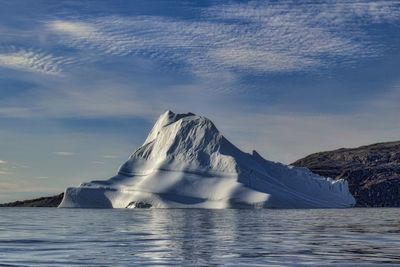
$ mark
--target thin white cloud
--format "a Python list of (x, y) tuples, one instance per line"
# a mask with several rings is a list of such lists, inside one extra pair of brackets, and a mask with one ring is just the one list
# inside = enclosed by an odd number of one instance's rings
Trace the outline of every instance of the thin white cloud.
[[(255, 149), (264, 157), (271, 160), (287, 163), (291, 163), (298, 159), (312, 153), (336, 149), (343, 147), (355, 147), (379, 142), (400, 140), (400, 126), (398, 116), (398, 111), (392, 114), (391, 110), (384, 110), (378, 112), (365, 109), (350, 114), (340, 115), (324, 114), (326, 115), (282, 113), (276, 114), (266, 114), (261, 111), (245, 112), (238, 112), (234, 114), (221, 114), (215, 119), (215, 123), (227, 137), (232, 142), (237, 145), (242, 149), (249, 152)], [(381, 120), (383, 116), (386, 120)]]
[(8, 52), (0, 52), (0, 67), (5, 68), (45, 74), (50, 75), (57, 75), (61, 74), (62, 70), (62, 65), (68, 61), (67, 59), (60, 57), (56, 57), (50, 54), (43, 52), (38, 52), (31, 50), (20, 49), (20, 50)]
[(0, 160), (0, 176), (3, 176), (12, 174), (9, 170), (8, 162), (4, 160)]
[(35, 177), (35, 179), (44, 180), (46, 180), (50, 178), (51, 177), (45, 176), (37, 176), (39, 177)]
[(106, 163), (102, 161), (91, 161), (92, 164), (103, 165)]
[(0, 189), (1, 196), (2, 198), (3, 194), (15, 193), (29, 193), (36, 192), (34, 193), (44, 192), (48, 193), (49, 192), (57, 192), (61, 189), (45, 186), (40, 186), (36, 184), (34, 184), (28, 181), (0, 181)]
[[(125, 81), (117, 81), (112, 78), (105, 78), (96, 80), (82, 81), (85, 77), (76, 78), (74, 79), (52, 80), (48, 79), (38, 80), (38, 89), (23, 96), (18, 95), (4, 100), (0, 99), (0, 104), (4, 105), (0, 109), (0, 117), (15, 118), (50, 118), (80, 117), (84, 118), (119, 117), (130, 116), (141, 117), (156, 116), (162, 109), (153, 108), (162, 104), (163, 99), (156, 97), (146, 98), (146, 94), (140, 91), (136, 86)], [(151, 99), (153, 105), (148, 105)]]
[(84, 36), (89, 37), (95, 34), (96, 34), (96, 29), (88, 24), (86, 23), (80, 23), (78, 22), (72, 23), (65, 21), (60, 20), (56, 20), (51, 23), (50, 26), (53, 30), (66, 33), (71, 35), (80, 37)]
[[(274, 17), (277, 14), (284, 16), (288, 15), (301, 19), (301, 21), (320, 22), (324, 24), (339, 24), (351, 22), (355, 19), (365, 18), (376, 23), (399, 21), (400, 5), (398, 1), (388, 0), (386, 1), (330, 1), (310, 2), (303, 4), (296, 1), (285, 1), (285, 3), (261, 1), (253, 1), (249, 3), (241, 4), (233, 4), (219, 5), (207, 9), (206, 13), (216, 17), (228, 19), (237, 19), (249, 21), (270, 21), (272, 16), (274, 21), (281, 16)], [(363, 23), (360, 20), (355, 23)]]
[(63, 43), (80, 49), (100, 51), (111, 56), (142, 55), (159, 61), (188, 64), (196, 74), (212, 73), (216, 71), (229, 70), (268, 72), (276, 72), (305, 70), (337, 63), (350, 62), (352, 58), (372, 57), (379, 54), (380, 44), (374, 43), (365, 33), (363, 28), (369, 23), (396, 22), (400, 20), (400, 6), (395, 1), (386, 1), (381, 3), (333, 3), (309, 4), (252, 2), (244, 4), (235, 4), (219, 5), (204, 9), (201, 17), (195, 20), (177, 19), (155, 16), (136, 16), (128, 17), (116, 16), (49, 21), (48, 26), (51, 31), (60, 35)]
[[(0, 192), (6, 192), (10, 190), (10, 189), (13, 190), (17, 188), (17, 186), (13, 183), (6, 181), (0, 181)], [(1, 172), (0, 174), (1, 176)]]
[(9, 117), (18, 118), (31, 117), (32, 115), (32, 111), (31, 107), (25, 107), (16, 106), (12, 107), (0, 107), (0, 117)]
[(118, 156), (112, 155), (103, 155), (102, 157), (106, 159), (114, 159), (118, 158)]
[(17, 163), (13, 163), (10, 167), (10, 168), (15, 169), (30, 169), (31, 167), (31, 166), (24, 164)]
[[(101, 81), (104, 84), (98, 85), (94, 82), (88, 86), (77, 85), (78, 89), (62, 88), (63, 89), (52, 93), (46, 92), (42, 92), (43, 94), (38, 96), (38, 101), (45, 113), (53, 117), (95, 117), (136, 116), (146, 116), (155, 112), (153, 107), (149, 106), (142, 98), (138, 98), (131, 86), (127, 86), (117, 83), (106, 85), (106, 81)], [(39, 115), (44, 116), (41, 112)]]
[(324, 11), (320, 13), (318, 17), (315, 17), (315, 19), (319, 19), (324, 18), (329, 21), (338, 24), (342, 24), (343, 22), (347, 22), (355, 17), (359, 19), (366, 19), (373, 23), (392, 22), (399, 21), (400, 5), (398, 1), (387, 0), (385, 1), (365, 1), (343, 2), (331, 2), (323, 3), (322, 7)]
[[(393, 83), (393, 84), (387, 92), (383, 95), (381, 97), (372, 99), (371, 102), (365, 104), (363, 107), (364, 108), (368, 110), (387, 110), (393, 117), (393, 115), (400, 114), (400, 80)], [(387, 117), (385, 116), (385, 120), (387, 120)], [(395, 122), (396, 125), (400, 124)]]
[(54, 152), (55, 155), (62, 156), (72, 156), (76, 154), (74, 152), (66, 151), (57, 151), (59, 152)]
[(251, 69), (256, 71), (265, 72), (269, 71), (271, 72), (279, 70), (280, 71), (290, 71), (304, 69), (317, 66), (319, 64), (315, 59), (299, 57), (297, 56), (284, 53), (286, 52), (279, 53), (275, 53), (271, 51), (253, 50), (255, 49), (233, 46), (231, 47), (223, 47), (209, 52), (209, 55), (216, 60), (220, 62), (220, 64), (225, 66), (243, 69)]

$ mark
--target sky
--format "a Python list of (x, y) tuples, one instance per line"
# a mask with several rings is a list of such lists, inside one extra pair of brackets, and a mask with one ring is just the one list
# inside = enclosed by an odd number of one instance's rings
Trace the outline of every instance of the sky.
[(82, 1), (0, 0), (0, 202), (10, 201), (59, 193), (69, 186), (96, 179), (105, 179), (115, 174), (118, 168), (144, 140), (156, 119), (163, 111), (192, 112), (210, 118), (230, 141), (246, 152), (256, 150), (267, 159), (288, 163), (314, 152), (400, 139), (400, 1), (388, 1), (156, 1)]

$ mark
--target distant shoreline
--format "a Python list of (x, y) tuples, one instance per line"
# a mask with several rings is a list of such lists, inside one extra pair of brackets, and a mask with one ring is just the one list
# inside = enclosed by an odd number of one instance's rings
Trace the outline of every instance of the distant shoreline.
[(36, 199), (25, 200), (21, 201), (17, 201), (1, 204), (0, 203), (0, 207), (58, 207), (62, 200), (64, 195), (64, 193), (60, 193), (60, 194), (52, 196), (36, 198)]

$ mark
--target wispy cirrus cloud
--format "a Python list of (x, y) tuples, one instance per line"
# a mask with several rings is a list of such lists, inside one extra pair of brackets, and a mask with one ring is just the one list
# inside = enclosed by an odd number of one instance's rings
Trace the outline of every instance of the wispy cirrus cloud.
[(113, 159), (120, 158), (118, 156), (114, 155), (102, 155), (102, 158), (107, 159)]
[[(38, 186), (29, 182), (15, 181), (10, 180), (12, 181), (0, 181), (0, 193), (2, 194), (0, 199), (2, 199), (4, 194), (5, 195), (10, 194), (11, 191), (13, 194), (18, 193), (26, 193), (38, 191), (39, 192), (56, 192), (60, 189), (59, 188), (47, 187), (42, 186)], [(5, 200), (1, 200), (2, 203)]]
[(76, 22), (72, 23), (67, 21), (58, 20), (51, 22), (50, 26), (53, 30), (66, 33), (71, 35), (72, 36), (82, 37), (93, 38), (98, 38), (101, 36), (95, 36), (99, 34), (96, 29), (90, 25), (86, 23), (82, 23)]
[(1, 176), (11, 175), (13, 173), (9, 171), (9, 169), (8, 162), (4, 160), (0, 160), (0, 176)]
[(112, 56), (141, 55), (166, 63), (177, 62), (189, 65), (192, 71), (198, 74), (206, 74), (218, 71), (281, 72), (307, 70), (343, 63), (351, 63), (354, 58), (365, 58), (377, 56), (383, 48), (364, 32), (363, 26), (373, 23), (391, 22), (400, 20), (400, 5), (392, 0), (383, 2), (325, 3), (316, 4), (308, 3), (299, 5), (291, 2), (279, 3), (266, 3), (254, 2), (239, 4), (216, 5), (202, 10), (199, 19), (181, 19), (156, 16), (128, 16), (86, 17), (48, 21), (48, 29), (62, 36), (61, 42), (79, 49), (100, 51), (104, 54)]
[[(272, 72), (319, 71), (326, 67), (346, 64), (377, 56), (386, 48), (372, 37), (377, 31), (366, 32), (366, 26), (375, 23), (392, 23), (400, 20), (400, 5), (395, 1), (373, 2), (323, 2), (316, 4), (310, 2), (299, 4), (289, 2), (257, 2), (222, 4), (218, 2), (210, 7), (197, 9), (196, 17), (170, 17), (158, 15), (127, 15), (99, 16), (95, 14), (69, 15), (64, 14), (42, 19), (38, 26), (53, 48), (52, 54), (43, 61), (54, 68), (47, 68), (49, 74), (66, 72), (68, 79), (58, 82), (35, 80), (43, 89), (36, 90), (23, 99), (19, 96), (4, 101), (0, 110), (0, 117), (97, 117), (106, 116), (110, 117), (137, 116), (149, 118), (162, 111), (152, 108), (160, 106), (161, 110), (177, 104), (176, 99), (183, 95), (188, 98), (189, 94), (198, 96), (200, 91), (248, 91), (262, 90), (264, 85), (246, 81), (240, 74), (266, 74), (263, 79), (269, 79), (268, 74)], [(197, 75), (200, 79), (182, 84), (165, 86), (153, 83), (156, 79), (147, 79), (145, 87), (136, 82), (137, 78), (143, 80), (141, 72), (135, 77), (127, 70), (145, 68), (142, 60), (139, 64), (129, 56), (141, 56), (162, 63), (153, 68), (174, 68)], [(7, 66), (24, 69), (25, 63), (12, 64), (9, 56)], [(3, 54), (33, 52), (28, 49), (14, 51)], [(123, 81), (124, 75), (132, 77)], [(35, 71), (35, 67), (29, 66), (30, 71)], [(181, 75), (173, 70), (173, 75)], [(118, 64), (125, 59), (124, 65)], [(187, 99), (179, 104), (183, 106)], [(204, 103), (211, 102), (207, 98)], [(97, 61), (101, 64), (91, 64)]]
[(0, 67), (31, 72), (44, 74), (51, 75), (60, 75), (62, 72), (62, 65), (72, 63), (69, 59), (62, 57), (58, 57), (46, 52), (41, 52), (29, 49), (23, 49), (13, 48), (12, 50), (8, 49), (5, 51), (0, 51)]
[[(84, 19), (77, 21), (54, 21), (49, 23), (50, 29), (62, 35), (66, 44), (81, 49), (92, 49), (111, 56), (139, 55), (168, 64), (177, 64), (182, 63), (190, 66), (190, 70), (196, 73), (205, 75), (216, 71), (241, 70), (266, 72), (277, 71), (292, 71), (320, 64), (315, 59), (304, 54), (287, 51), (282, 45), (286, 41), (276, 32), (265, 31), (260, 32), (255, 25), (232, 24), (221, 21), (188, 21), (146, 16), (128, 17), (118, 17), (114, 16), (90, 19)], [(343, 46), (337, 39), (336, 44)], [(347, 47), (348, 51), (355, 47)], [(315, 52), (308, 48), (310, 53)]]
[(59, 156), (74, 156), (75, 154), (74, 152), (66, 151), (58, 151), (53, 153), (56, 155)]
[(289, 17), (300, 20), (300, 22), (306, 22), (310, 25), (317, 22), (322, 27), (331, 27), (335, 25), (342, 27), (351, 24), (358, 24), (392, 22), (399, 20), (400, 6), (399, 1), (386, 1), (331, 1), (307, 2), (299, 3), (296, 1), (285, 1), (285, 3), (252, 1), (248, 3), (219, 5), (207, 9), (205, 14), (210, 16), (211, 18), (215, 17), (223, 19), (237, 20), (259, 22), (269, 22), (273, 21), (283, 23), (293, 21)]

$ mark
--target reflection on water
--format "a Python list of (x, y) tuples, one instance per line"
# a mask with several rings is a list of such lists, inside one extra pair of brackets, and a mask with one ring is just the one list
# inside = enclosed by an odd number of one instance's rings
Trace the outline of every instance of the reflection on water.
[(25, 265), (60, 266), (80, 265), (101, 266), (107, 265), (118, 266), (127, 266), (148, 264), (163, 265), (190, 265), (195, 266), (224, 265), (291, 265), (295, 264), (314, 265), (375, 264), (379, 263), (400, 264), (400, 209), (295, 210), (181, 210), (79, 210), (40, 208), (0, 208), (0, 264), (21, 266)]

